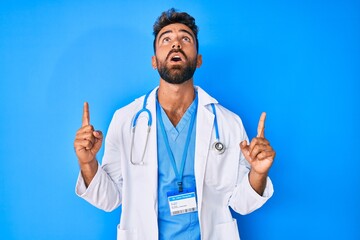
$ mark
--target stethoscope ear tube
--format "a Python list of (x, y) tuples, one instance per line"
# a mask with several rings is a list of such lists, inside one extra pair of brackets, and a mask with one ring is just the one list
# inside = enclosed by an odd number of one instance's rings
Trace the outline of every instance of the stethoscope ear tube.
[(219, 141), (219, 131), (218, 127), (217, 116), (215, 107), (214, 103), (211, 103), (212, 110), (214, 115), (214, 122), (215, 134), (216, 140), (212, 146), (215, 151), (219, 154), (223, 154), (225, 151), (225, 145)]
[[(144, 165), (144, 162), (145, 152), (147, 148), (149, 136), (151, 128), (152, 122), (152, 115), (151, 113), (146, 107), (147, 100), (151, 92), (151, 91), (147, 93), (144, 99), (143, 107), (136, 113), (133, 120), (132, 129), (132, 137), (130, 149), (130, 161), (132, 165)], [(143, 150), (141, 160), (140, 162), (134, 162), (133, 160), (133, 156), (134, 140), (136, 128), (137, 121), (139, 117), (142, 112), (143, 112), (147, 113), (148, 119), (148, 124), (146, 140), (144, 149)]]

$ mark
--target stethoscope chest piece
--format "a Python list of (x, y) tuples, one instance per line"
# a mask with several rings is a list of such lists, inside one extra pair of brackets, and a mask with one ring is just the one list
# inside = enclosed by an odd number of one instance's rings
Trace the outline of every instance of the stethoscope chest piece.
[(213, 149), (219, 154), (223, 154), (225, 150), (225, 147), (223, 143), (222, 145), (222, 143), (218, 141), (213, 144)]

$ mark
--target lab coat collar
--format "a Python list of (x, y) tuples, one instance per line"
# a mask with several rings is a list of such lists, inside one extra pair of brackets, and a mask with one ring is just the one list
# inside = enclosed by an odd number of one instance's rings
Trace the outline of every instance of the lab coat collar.
[[(195, 85), (194, 87), (195, 89), (198, 93), (199, 105), (206, 106), (212, 103), (218, 103), (218, 101), (207, 93), (200, 87)], [(152, 106), (155, 110), (156, 93), (159, 87), (157, 85), (151, 92), (148, 99), (147, 106), (150, 110)], [(143, 101), (143, 98), (141, 98), (141, 101)], [(156, 114), (155, 115), (156, 117)]]
[(212, 97), (201, 88), (199, 86), (195, 86), (196, 91), (197, 89), (199, 101), (199, 105), (206, 106), (212, 103), (218, 103), (218, 101), (214, 98)]

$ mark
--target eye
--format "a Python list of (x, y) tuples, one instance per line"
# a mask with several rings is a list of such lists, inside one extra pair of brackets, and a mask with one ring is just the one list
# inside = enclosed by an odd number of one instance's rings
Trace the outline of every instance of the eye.
[(185, 36), (184, 35), (183, 40), (187, 42), (191, 42), (191, 39), (189, 37)]
[(162, 41), (164, 43), (170, 42), (171, 39), (168, 37), (164, 37)]

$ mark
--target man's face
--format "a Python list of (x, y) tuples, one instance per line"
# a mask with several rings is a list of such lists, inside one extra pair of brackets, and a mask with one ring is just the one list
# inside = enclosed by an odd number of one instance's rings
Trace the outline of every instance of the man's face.
[(155, 56), (152, 57), (152, 64), (154, 68), (157, 68), (161, 78), (169, 83), (176, 84), (180, 84), (192, 78), (196, 68), (201, 66), (202, 61), (201, 56), (197, 54), (196, 43), (196, 39), (190, 28), (183, 24), (177, 23), (168, 25), (161, 29), (157, 36), (155, 44), (156, 48)]

